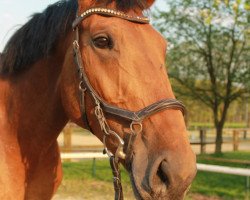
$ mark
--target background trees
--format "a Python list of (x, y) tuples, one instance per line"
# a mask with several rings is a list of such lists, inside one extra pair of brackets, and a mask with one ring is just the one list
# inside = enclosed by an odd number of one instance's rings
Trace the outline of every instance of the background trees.
[(155, 25), (166, 37), (169, 42), (169, 50), (167, 59), (168, 71), (170, 76), (173, 80), (174, 87), (177, 94), (201, 103), (212, 110), (213, 120), (216, 130), (216, 147), (215, 152), (221, 153), (222, 136), (222, 132), (231, 103), (240, 98), (248, 96), (250, 91), (250, 0), (174, 0), (166, 0), (169, 9), (165, 11), (158, 10), (155, 15)]

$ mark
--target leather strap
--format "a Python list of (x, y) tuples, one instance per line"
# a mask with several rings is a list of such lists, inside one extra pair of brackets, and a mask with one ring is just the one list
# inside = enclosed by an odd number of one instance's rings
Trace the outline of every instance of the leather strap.
[[(87, 17), (92, 14), (101, 14), (114, 16), (124, 18), (126, 15), (125, 19), (128, 20), (127, 17), (135, 22), (140, 21), (140, 23), (148, 23), (148, 21), (144, 21), (148, 18), (144, 18), (138, 17), (139, 18), (129, 16), (119, 11), (115, 11), (111, 9), (101, 8), (93, 8), (84, 12), (81, 16), (77, 18), (73, 25), (75, 33), (75, 40), (73, 44), (75, 61), (78, 69), (79, 75), (81, 82), (79, 86), (81, 90), (88, 91), (93, 97), (98, 99), (101, 105), (104, 112), (120, 117), (126, 120), (133, 121), (141, 121), (150, 116), (156, 113), (166, 109), (177, 109), (182, 111), (183, 115), (185, 114), (185, 106), (179, 101), (175, 99), (164, 99), (154, 103), (140, 110), (135, 112), (120, 108), (109, 104), (102, 99), (96, 92), (90, 83), (83, 66), (81, 55), (79, 47), (79, 29), (77, 25), (81, 21)], [(85, 116), (86, 114), (85, 109), (81, 109)], [(136, 21), (133, 20), (136, 19)], [(84, 97), (84, 95), (81, 96)]]
[[(73, 43), (75, 55), (75, 62), (77, 63), (78, 69), (80, 75), (79, 75), (82, 80), (79, 87), (83, 90), (89, 91), (87, 92), (93, 95), (90, 96), (95, 96), (99, 101), (101, 105), (104, 112), (131, 121), (141, 121), (150, 116), (154, 114), (163, 110), (170, 109), (174, 109), (181, 110), (182, 113), (185, 114), (185, 106), (179, 101), (175, 99), (164, 99), (154, 103), (140, 110), (135, 112), (120, 108), (117, 107), (109, 104), (100, 97), (95, 91), (90, 83), (85, 71), (83, 67), (81, 56), (79, 48), (78, 43), (75, 42)], [(82, 109), (84, 112), (85, 113), (85, 109)], [(74, 31), (78, 32), (78, 29)]]
[(126, 151), (125, 163), (127, 170), (131, 170), (131, 166), (133, 158), (133, 145), (136, 138), (138, 134), (131, 132), (133, 133), (127, 134), (124, 136), (126, 137), (125, 140), (126, 142), (124, 148)]
[(119, 168), (119, 163), (115, 161), (115, 157), (113, 156), (111, 156), (110, 159), (110, 165), (112, 170), (113, 176), (113, 182), (115, 193), (115, 200), (123, 200), (123, 193), (121, 181), (120, 169)]
[(73, 29), (75, 29), (81, 21), (82, 21), (89, 16), (93, 14), (97, 14), (105, 16), (116, 17), (124, 19), (128, 21), (135, 22), (135, 23), (148, 24), (150, 19), (144, 16), (133, 16), (125, 14), (124, 12), (112, 9), (105, 8), (99, 7), (95, 7), (97, 8), (91, 8), (85, 11), (79, 16), (77, 16), (72, 25)]

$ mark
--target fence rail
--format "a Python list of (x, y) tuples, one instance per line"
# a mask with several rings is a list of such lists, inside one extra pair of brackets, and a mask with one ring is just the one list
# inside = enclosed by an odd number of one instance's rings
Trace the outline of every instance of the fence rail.
[(211, 172), (227, 174), (242, 176), (250, 177), (250, 169), (239, 168), (223, 166), (213, 165), (203, 164), (199, 164), (198, 162), (197, 167), (197, 169), (200, 171), (204, 171)]
[[(82, 151), (99, 151), (101, 150), (103, 146), (102, 145), (88, 146), (84, 145), (80, 146), (77, 146), (74, 144), (72, 136), (75, 128), (76, 128), (76, 125), (70, 123), (64, 128), (63, 133), (63, 145), (61, 146), (60, 147), (63, 152)], [(239, 146), (242, 141), (246, 142), (250, 142), (249, 137), (250, 133), (250, 129), (248, 128), (241, 128), (239, 129), (225, 129), (225, 131), (229, 132), (230, 140), (223, 140), (223, 144), (232, 144), (232, 149), (235, 151), (239, 150)], [(201, 128), (199, 131), (199, 136), (197, 139), (198, 141), (191, 140), (191, 145), (200, 145), (200, 153), (206, 153), (206, 146), (209, 145), (215, 144), (215, 140), (214, 138), (209, 140), (207, 136), (210, 134), (208, 132), (212, 129)]]
[(79, 152), (75, 153), (61, 153), (61, 159), (87, 159), (102, 158), (108, 158), (106, 154), (91, 152), (81, 153), (83, 152)]
[[(220, 173), (236, 175), (243, 176), (249, 176), (250, 178), (250, 169), (239, 168), (223, 166), (213, 165), (206, 164), (202, 164), (198, 163), (197, 165), (197, 169), (201, 171), (215, 172)], [(87, 153), (82, 153), (78, 152), (80, 153), (61, 153), (61, 158), (64, 159), (86, 159), (103, 158), (108, 158), (107, 154), (89, 152)]]
[[(243, 141), (247, 141), (247, 133), (249, 133), (250, 131), (249, 127), (244, 129), (240, 128), (241, 129), (230, 129), (230, 132), (232, 132), (232, 139), (229, 141), (223, 141), (223, 144), (230, 144), (230, 142), (233, 146), (233, 150), (236, 151), (240, 150), (239, 149), (239, 146), (242, 140), (240, 138), (241, 133), (243, 137)], [(215, 141), (207, 141), (207, 129), (200, 129), (199, 132), (199, 141), (197, 142), (191, 142), (191, 145), (200, 145), (200, 152), (201, 154), (206, 153), (206, 145), (213, 144), (215, 144)]]

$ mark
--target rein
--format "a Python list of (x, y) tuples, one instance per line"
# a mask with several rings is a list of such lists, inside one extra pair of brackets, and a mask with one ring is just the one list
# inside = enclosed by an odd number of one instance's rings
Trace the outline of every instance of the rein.
[[(143, 120), (163, 110), (170, 109), (175, 109), (179, 110), (185, 115), (185, 108), (183, 104), (179, 101), (175, 99), (164, 99), (154, 103), (136, 112), (124, 109), (111, 105), (102, 99), (97, 93), (90, 83), (84, 68), (81, 55), (79, 43), (79, 25), (84, 19), (93, 14), (99, 14), (99, 15), (116, 17), (136, 23), (145, 24), (149, 24), (149, 19), (143, 16), (131, 16), (124, 13), (123, 12), (105, 8), (91, 8), (82, 13), (81, 15), (76, 18), (72, 25), (73, 29), (75, 33), (75, 39), (73, 43), (74, 57), (78, 72), (80, 81), (79, 85), (80, 101), (80, 107), (82, 115), (83, 121), (87, 127), (89, 127), (86, 113), (85, 104), (85, 96), (86, 92), (91, 96), (95, 104), (94, 113), (98, 121), (100, 126), (103, 133), (104, 154), (106, 152), (110, 159), (110, 164), (112, 169), (114, 180), (113, 179), (115, 194), (115, 200), (123, 200), (123, 195), (121, 182), (121, 178), (119, 166), (120, 160), (124, 160), (127, 166), (131, 165), (133, 154), (133, 149), (132, 149), (134, 141), (138, 134), (142, 133), (143, 127)], [(110, 114), (116, 117), (121, 118), (129, 122), (130, 126), (130, 133), (128, 137), (127, 143), (125, 143), (123, 138), (121, 138), (119, 134), (112, 130), (106, 120), (105, 114)], [(106, 143), (106, 138), (112, 136), (118, 141), (118, 146), (114, 155), (108, 150)]]

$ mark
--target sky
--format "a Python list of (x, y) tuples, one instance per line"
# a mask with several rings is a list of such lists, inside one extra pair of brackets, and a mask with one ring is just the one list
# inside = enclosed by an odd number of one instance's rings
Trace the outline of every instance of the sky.
[[(9, 38), (14, 32), (14, 31), (26, 22), (32, 14), (43, 11), (48, 5), (57, 1), (59, 0), (24, 0), (20, 1), (16, 0), (0, 0), (0, 52), (2, 51), (5, 45)], [(162, 9), (166, 8), (166, 6), (164, 0), (156, 0), (156, 2), (153, 6)]]

